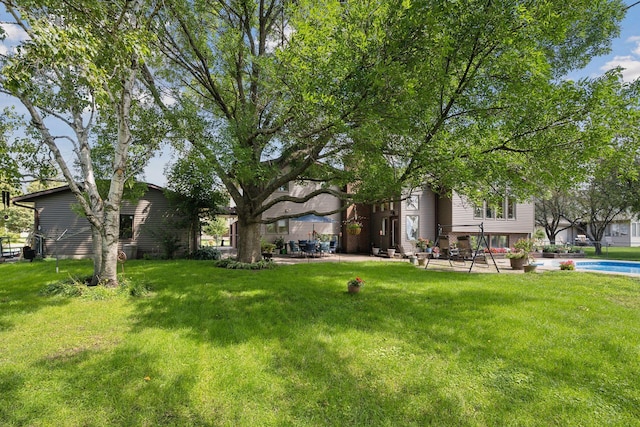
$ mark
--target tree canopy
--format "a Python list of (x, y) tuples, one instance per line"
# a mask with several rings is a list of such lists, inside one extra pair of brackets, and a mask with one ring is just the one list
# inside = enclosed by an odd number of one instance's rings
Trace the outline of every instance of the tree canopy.
[[(172, 0), (159, 12), (156, 28), (167, 83), (177, 104), (169, 105), (189, 142), (202, 153), (237, 205), (240, 225), (239, 257), (247, 262), (259, 257), (259, 227), (265, 211), (283, 201), (303, 202), (309, 198), (271, 197), (275, 189), (290, 181), (312, 179), (328, 183), (322, 190), (351, 200), (384, 198), (399, 194), (403, 188), (427, 184), (439, 192), (454, 190), (471, 196), (506, 190), (520, 196), (531, 194), (541, 186), (568, 178), (567, 164), (574, 164), (570, 174), (586, 173), (588, 162), (612, 130), (605, 125), (617, 76), (609, 75), (594, 81), (562, 81), (566, 72), (585, 65), (593, 55), (606, 52), (624, 14), (624, 4), (617, 0), (596, 2), (579, 0), (565, 2), (471, 1), (458, 2), (415, 0), (318, 1)], [(339, 191), (352, 183), (352, 195)]]
[[(44, 147), (65, 179), (91, 225), (94, 257), (94, 283), (117, 284), (117, 255), (119, 211), (126, 180), (138, 172), (130, 160), (129, 153), (136, 150), (137, 135), (146, 134), (143, 151), (149, 154), (157, 144), (153, 137), (153, 127), (158, 121), (148, 121), (144, 106), (144, 87), (138, 83), (142, 65), (149, 54), (145, 41), (148, 37), (148, 15), (153, 13), (153, 4), (142, 0), (105, 2), (93, 1), (27, 0), (18, 2), (2, 0), (6, 13), (13, 18), (13, 23), (26, 35), (16, 46), (1, 56), (0, 91), (13, 97), (25, 108), (30, 120), (26, 135), (32, 137), (21, 144), (21, 151), (35, 153)], [(101, 177), (110, 181), (106, 196), (101, 195), (98, 184)], [(104, 153), (109, 153), (110, 157), (105, 168)], [(97, 135), (106, 133), (108, 137), (101, 140)], [(146, 131), (137, 130), (144, 123)]]
[[(508, 191), (515, 196), (529, 196), (542, 186), (587, 176), (590, 160), (614, 140), (615, 129), (628, 105), (619, 99), (620, 79), (615, 71), (595, 80), (563, 81), (568, 71), (584, 66), (593, 56), (607, 51), (626, 9), (621, 0), (568, 0), (564, 2), (405, 0), (181, 0), (118, 2), (80, 2), (69, 0), (33, 0), (20, 3), (24, 12), (33, 15), (32, 39), (5, 69), (3, 88), (10, 93), (29, 94), (48, 107), (47, 114), (56, 115), (56, 108), (73, 106), (74, 123), (81, 123), (85, 109), (101, 104), (108, 129), (115, 130), (113, 177), (122, 172), (137, 122), (160, 124), (157, 135), (162, 135), (171, 124), (171, 137), (187, 141), (186, 150), (197, 150), (212, 174), (218, 177), (235, 203), (239, 221), (239, 259), (252, 262), (260, 257), (260, 224), (270, 221), (263, 213), (282, 202), (306, 202), (320, 193), (330, 193), (349, 201), (394, 198), (408, 187), (426, 185), (438, 192), (455, 191), (475, 198)], [(326, 185), (304, 196), (273, 196), (274, 191), (290, 181), (319, 180)], [(132, 94), (150, 91), (163, 114), (144, 107)], [(58, 77), (56, 90), (47, 89), (50, 76)], [(80, 127), (77, 132), (80, 137), (89, 129)], [(16, 7), (11, 0), (2, 0), (10, 8)]]

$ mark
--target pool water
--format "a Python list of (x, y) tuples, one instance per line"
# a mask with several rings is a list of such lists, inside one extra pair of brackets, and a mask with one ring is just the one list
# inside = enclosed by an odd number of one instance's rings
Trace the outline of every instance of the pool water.
[(576, 269), (582, 270), (597, 271), (633, 274), (640, 274), (640, 262), (626, 261), (580, 261), (576, 263)]

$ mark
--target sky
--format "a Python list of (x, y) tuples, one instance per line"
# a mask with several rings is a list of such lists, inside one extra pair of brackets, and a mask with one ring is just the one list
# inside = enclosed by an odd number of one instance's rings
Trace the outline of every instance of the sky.
[[(596, 77), (611, 69), (615, 68), (619, 66), (625, 68), (623, 75), (625, 81), (631, 81), (640, 77), (640, 3), (628, 9), (625, 18), (622, 22), (620, 36), (613, 41), (611, 53), (603, 56), (593, 58), (586, 68), (569, 74), (571, 78), (576, 79), (583, 77)], [(630, 6), (638, 2), (638, 0), (625, 0), (625, 3)]]
[[(623, 77), (625, 81), (631, 81), (640, 78), (640, 3), (628, 9), (626, 17), (622, 22), (620, 36), (613, 40), (612, 49), (609, 54), (594, 58), (584, 69), (573, 72), (566, 77), (576, 80), (584, 77), (594, 78), (611, 69), (619, 66), (624, 68)], [(150, 161), (144, 172), (144, 178), (146, 182), (162, 186), (166, 186), (166, 179), (164, 175), (165, 166), (171, 159), (171, 155), (168, 150), (164, 151)], [(16, 42), (22, 37), (21, 33), (10, 27), (4, 26), (7, 33), (7, 38), (0, 46), (0, 53), (5, 53), (8, 46)], [(0, 94), (0, 109), (13, 103), (9, 98)], [(626, 5), (632, 6), (639, 0), (625, 0)], [(1, 12), (0, 18), (4, 17)]]

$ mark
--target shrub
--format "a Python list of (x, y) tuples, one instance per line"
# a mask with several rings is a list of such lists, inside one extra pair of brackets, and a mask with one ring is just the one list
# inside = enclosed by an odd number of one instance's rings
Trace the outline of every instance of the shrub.
[(219, 250), (212, 247), (203, 247), (193, 252), (190, 256), (191, 259), (198, 260), (221, 260), (221, 253)]
[(253, 263), (246, 263), (240, 262), (230, 258), (214, 261), (214, 266), (221, 268), (231, 269), (248, 270), (256, 270), (271, 269), (275, 268), (276, 264), (271, 261), (261, 260), (257, 262)]

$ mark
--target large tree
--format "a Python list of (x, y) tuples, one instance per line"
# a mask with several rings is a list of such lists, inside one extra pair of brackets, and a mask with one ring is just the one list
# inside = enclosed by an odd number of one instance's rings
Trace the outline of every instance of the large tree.
[(250, 262), (259, 258), (259, 228), (266, 210), (283, 201), (303, 202), (323, 191), (350, 198), (328, 185), (304, 197), (271, 197), (274, 190), (292, 180), (317, 179), (341, 186), (349, 182), (360, 197), (372, 199), (400, 193), (402, 187), (427, 183), (439, 191), (453, 190), (470, 195), (508, 187), (513, 194), (530, 194), (540, 186), (568, 177), (567, 163), (578, 164), (570, 173), (579, 173), (584, 160), (595, 154), (602, 139), (592, 137), (601, 131), (598, 121), (584, 121), (588, 111), (604, 115), (610, 76), (596, 81), (571, 82), (560, 79), (569, 71), (585, 65), (592, 56), (606, 51), (624, 13), (622, 1), (569, 0), (565, 2), (381, 0), (338, 1), (284, 0), (170, 0), (159, 13), (156, 29), (175, 103), (166, 106), (188, 140), (205, 156), (213, 173), (218, 175), (236, 204), (239, 221), (239, 259)]
[(543, 228), (546, 235), (549, 240), (550, 244), (555, 244), (558, 233), (573, 227), (580, 221), (582, 212), (577, 203), (574, 192), (568, 186), (563, 188), (555, 189), (535, 199), (535, 225)]
[[(145, 151), (153, 151), (148, 137), (142, 141), (136, 138), (136, 127), (149, 119), (137, 111), (144, 111), (140, 96), (142, 87), (137, 84), (140, 71), (148, 52), (145, 42), (148, 38), (148, 17), (154, 6), (143, 0), (124, 1), (24, 0), (1, 0), (7, 13), (27, 36), (7, 54), (1, 57), (0, 90), (16, 99), (26, 109), (35, 143), (48, 149), (91, 225), (94, 257), (94, 283), (117, 284), (117, 252), (120, 207), (125, 181), (139, 171), (130, 167), (129, 152), (137, 142), (146, 143)], [(98, 124), (104, 129), (111, 129), (109, 141), (111, 156), (107, 176), (109, 186), (106, 196), (100, 194), (93, 150), (98, 140), (94, 129)]]

